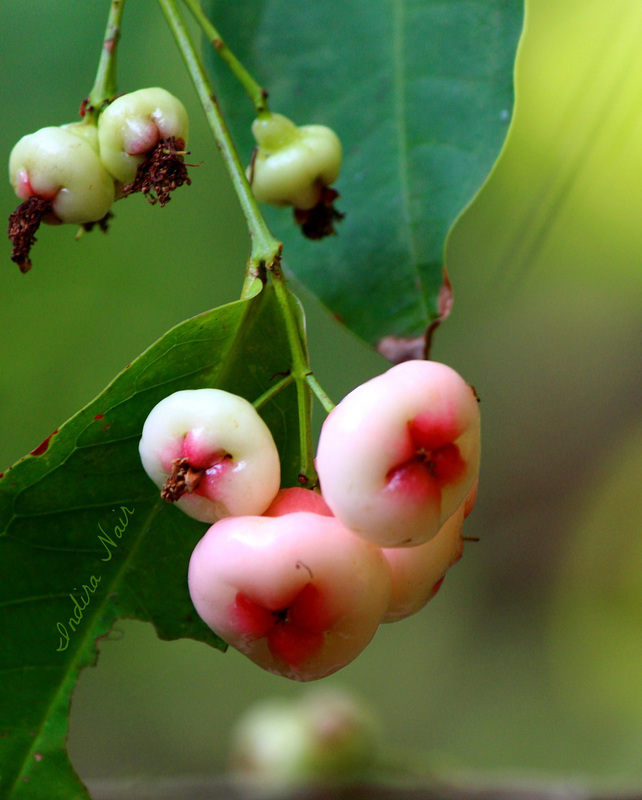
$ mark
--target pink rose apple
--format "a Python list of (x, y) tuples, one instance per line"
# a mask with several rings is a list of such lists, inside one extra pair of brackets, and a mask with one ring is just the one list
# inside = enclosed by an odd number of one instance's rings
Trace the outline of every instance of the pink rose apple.
[(448, 569), (461, 558), (463, 551), (463, 540), (461, 535), (464, 519), (464, 503), (457, 510), (444, 524), (435, 537), (429, 541), (415, 547), (393, 548), (384, 548), (382, 551), (389, 564), (391, 575), (391, 594), (388, 609), (382, 621), (391, 622), (405, 618), (420, 611), (437, 592)]
[(478, 478), (469, 491), (465, 499), (464, 504), (464, 518), (467, 518), (474, 508), (477, 500), (478, 488)]
[(269, 507), (262, 515), (274, 517), (281, 516), (299, 511), (305, 511), (326, 516), (333, 516), (331, 511), (320, 494), (316, 491), (300, 487), (288, 487), (280, 490)]
[(421, 544), (431, 539), (467, 496), (478, 476), (480, 456), (480, 417), (477, 399), (473, 389), (451, 367), (431, 361), (406, 361), (356, 388), (341, 401), (325, 420), (319, 439), (316, 464), (324, 499), (336, 517), (354, 532), (383, 547), (395, 547)]
[(334, 518), (307, 512), (297, 512), (277, 517), (238, 517), (223, 519), (211, 527), (195, 548), (190, 561), (188, 581), (191, 598), (200, 617), (223, 639), (266, 670), (299, 681), (313, 680), (333, 673), (353, 660), (371, 640), (387, 608), (390, 591), (390, 572), (381, 550), (349, 532)]

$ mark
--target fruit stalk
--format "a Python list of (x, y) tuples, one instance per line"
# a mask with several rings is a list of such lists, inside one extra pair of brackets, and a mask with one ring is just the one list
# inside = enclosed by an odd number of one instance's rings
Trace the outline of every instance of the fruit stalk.
[(117, 47), (121, 31), (121, 21), (126, 0), (112, 0), (110, 7), (101, 54), (93, 87), (83, 105), (82, 112), (86, 120), (95, 123), (102, 109), (117, 93), (116, 64)]
[(201, 60), (197, 52), (178, 6), (177, 0), (158, 0), (195, 87), (205, 114), (240, 202), (248, 227), (251, 239), (251, 252), (247, 267), (246, 277), (241, 296), (243, 298), (251, 296), (253, 283), (264, 274), (264, 270), (275, 262), (281, 254), (282, 245), (270, 232), (253, 196), (243, 168), (220, 110), (214, 93)]
[(311, 372), (306, 375), (306, 381), (319, 401), (325, 411), (329, 414), (334, 409), (335, 404), (328, 395), (319, 383), (315, 375)]
[(203, 31), (215, 50), (240, 82), (254, 106), (258, 117), (268, 112), (267, 97), (267, 92), (253, 77), (230, 49), (210, 20), (205, 14), (198, 0), (182, 0)]
[(311, 429), (311, 398), (308, 380), (310, 369), (305, 335), (298, 323), (293, 297), (287, 287), (280, 263), (282, 244), (271, 233), (257, 203), (217, 102), (213, 89), (186, 26), (176, 0), (158, 0), (189, 72), (244, 213), (251, 240), (251, 247), (241, 299), (253, 296), (256, 280), (265, 280), (269, 274), (286, 328), (290, 352), (290, 372), (296, 384), (301, 450), (301, 485), (315, 485), (316, 477)]

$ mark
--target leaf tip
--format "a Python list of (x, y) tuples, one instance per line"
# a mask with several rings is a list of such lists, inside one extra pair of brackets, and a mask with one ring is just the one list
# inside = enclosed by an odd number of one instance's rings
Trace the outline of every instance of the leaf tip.
[(404, 338), (392, 336), (385, 336), (377, 343), (376, 348), (379, 353), (385, 358), (394, 364), (398, 364), (405, 361), (418, 359), (422, 360), (426, 358), (426, 341), (424, 336), (413, 338)]

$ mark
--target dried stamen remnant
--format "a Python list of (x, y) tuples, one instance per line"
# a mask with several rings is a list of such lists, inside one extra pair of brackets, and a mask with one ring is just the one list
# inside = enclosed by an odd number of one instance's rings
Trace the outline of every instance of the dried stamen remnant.
[(22, 273), (28, 272), (33, 267), (29, 256), (31, 248), (36, 241), (35, 234), (43, 218), (52, 211), (52, 201), (36, 196), (32, 196), (19, 205), (9, 218), (8, 234), (13, 246), (11, 259), (18, 265)]
[(173, 462), (173, 467), (172, 472), (162, 488), (161, 493), (161, 497), (166, 501), (172, 503), (177, 501), (186, 493), (192, 494), (198, 487), (204, 473), (203, 469), (196, 469), (191, 466), (186, 458), (181, 458)]
[(108, 232), (109, 226), (110, 221), (114, 216), (110, 210), (103, 218), (94, 222), (83, 223), (81, 226), (85, 232), (91, 232), (96, 226), (104, 233)]
[(151, 204), (160, 203), (161, 207), (170, 201), (172, 191), (184, 184), (190, 185), (191, 181), (188, 175), (184, 157), (188, 153), (184, 150), (185, 144), (183, 139), (174, 137), (159, 141), (156, 146), (138, 166), (136, 176), (132, 182), (123, 186), (123, 197), (134, 193), (142, 192)]
[(303, 234), (309, 239), (318, 240), (336, 234), (335, 224), (341, 221), (346, 216), (335, 208), (334, 203), (340, 196), (337, 191), (329, 187), (324, 187), (319, 202), (313, 208), (306, 210), (295, 208), (294, 213), (296, 223), (300, 226)]

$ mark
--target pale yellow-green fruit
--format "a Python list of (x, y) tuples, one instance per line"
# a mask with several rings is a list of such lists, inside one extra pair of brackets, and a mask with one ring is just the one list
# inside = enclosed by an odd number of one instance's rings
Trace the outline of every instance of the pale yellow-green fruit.
[(117, 97), (101, 114), (98, 124), (98, 140), (101, 158), (105, 166), (116, 180), (124, 184), (132, 182), (135, 178), (138, 166), (160, 141), (174, 137), (187, 143), (188, 131), (188, 114), (180, 100), (162, 88), (146, 88)]
[(335, 687), (307, 691), (293, 700), (281, 698), (268, 699), (251, 706), (235, 726), (232, 738), (231, 764), (236, 777), (276, 790), (279, 784), (296, 784), (309, 781), (341, 779), (362, 775), (376, 766), (381, 752), (381, 723), (368, 706), (351, 694)]
[(295, 141), (298, 135), (298, 128), (295, 123), (286, 117), (280, 114), (270, 114), (266, 116), (257, 118), (252, 125), (252, 132), (259, 147), (265, 152), (273, 152)]
[(43, 128), (20, 139), (11, 151), (9, 162), (9, 180), (21, 201), (36, 196), (52, 201), (52, 213), (59, 222), (81, 224), (95, 222), (105, 217), (114, 201), (114, 183), (91, 143), (92, 131), (81, 132), (76, 128), (50, 126)]
[(284, 116), (272, 113), (269, 117), (255, 119), (252, 128), (258, 146), (252, 166), (248, 171), (254, 195), (258, 201), (278, 206), (290, 205), (300, 210), (309, 210), (319, 203), (324, 188), (334, 183), (340, 175), (342, 152), (340, 140), (330, 128), (320, 125), (297, 126)]
[(64, 130), (75, 135), (80, 137), (88, 142), (96, 153), (99, 153), (98, 134), (96, 125), (83, 121), (65, 124), (60, 127)]

